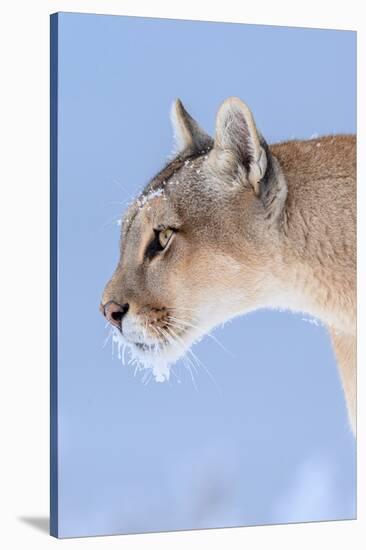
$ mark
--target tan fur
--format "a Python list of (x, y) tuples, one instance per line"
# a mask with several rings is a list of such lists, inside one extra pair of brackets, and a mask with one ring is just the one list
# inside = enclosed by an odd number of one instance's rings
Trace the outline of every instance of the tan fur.
[[(219, 108), (214, 142), (185, 111), (180, 102), (175, 105), (176, 130), (180, 135), (181, 150), (175, 160), (152, 180), (126, 214), (122, 230), (121, 259), (103, 294), (102, 303), (129, 304), (129, 309), (120, 326), (123, 337), (131, 346), (144, 345), (143, 353), (148, 357), (157, 351), (169, 361), (175, 361), (199, 337), (228, 318), (262, 307), (281, 308), (305, 312), (320, 319), (329, 329), (337, 357), (351, 421), (355, 429), (356, 395), (356, 166), (354, 136), (331, 136), (305, 141), (292, 141), (268, 146), (257, 130), (249, 108), (237, 98), (230, 98)], [(146, 250), (160, 226), (177, 229), (167, 248), (147, 260)]]

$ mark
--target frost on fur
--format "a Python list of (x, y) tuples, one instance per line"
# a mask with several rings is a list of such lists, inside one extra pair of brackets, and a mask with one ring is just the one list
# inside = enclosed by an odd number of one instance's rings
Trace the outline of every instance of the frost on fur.
[(135, 368), (135, 373), (140, 372), (144, 373), (143, 381), (147, 382), (149, 373), (153, 375), (156, 382), (161, 382), (168, 381), (170, 376), (170, 371), (171, 365), (156, 354), (153, 360), (149, 360), (135, 352), (131, 345), (129, 345), (118, 330), (119, 329), (112, 329), (112, 355), (116, 354), (118, 359), (121, 360), (123, 365), (128, 364)]

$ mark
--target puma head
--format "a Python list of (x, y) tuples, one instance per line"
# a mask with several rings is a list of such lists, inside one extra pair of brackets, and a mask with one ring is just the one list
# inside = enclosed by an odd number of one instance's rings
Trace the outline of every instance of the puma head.
[(220, 107), (217, 114), (215, 135), (213, 140), (188, 113), (179, 99), (173, 104), (172, 117), (177, 146), (176, 156), (149, 183), (124, 215), (121, 232), (120, 259), (113, 275), (104, 290), (101, 303), (102, 312), (115, 329), (115, 337), (122, 346), (127, 345), (131, 355), (142, 366), (151, 367), (158, 381), (169, 377), (169, 366), (187, 351), (194, 342), (217, 325), (236, 315), (259, 307), (265, 303), (269, 283), (268, 276), (279, 246), (279, 231), (286, 194), (286, 185), (279, 166), (257, 128), (250, 109), (239, 98), (229, 98)]

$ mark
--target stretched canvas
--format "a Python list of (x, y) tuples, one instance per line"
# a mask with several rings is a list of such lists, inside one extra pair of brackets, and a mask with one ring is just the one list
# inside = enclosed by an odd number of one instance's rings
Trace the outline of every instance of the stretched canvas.
[(356, 518), (355, 449), (356, 417), (356, 255), (355, 230), (356, 32), (70, 13), (51, 15), (51, 534), (59, 538), (349, 519)]

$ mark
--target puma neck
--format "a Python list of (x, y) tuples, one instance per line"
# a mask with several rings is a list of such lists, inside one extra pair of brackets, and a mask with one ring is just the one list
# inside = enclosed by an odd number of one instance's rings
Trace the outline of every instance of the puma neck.
[(355, 329), (356, 307), (356, 281), (355, 274), (356, 252), (355, 246), (356, 216), (354, 205), (355, 183), (355, 138), (351, 136), (329, 136), (323, 138), (306, 141), (292, 141), (271, 146), (271, 152), (279, 162), (287, 185), (287, 194), (280, 234), (279, 247), (273, 271), (270, 276), (273, 290), (269, 294), (269, 306), (304, 312), (317, 317), (328, 325), (345, 332), (351, 332)]

